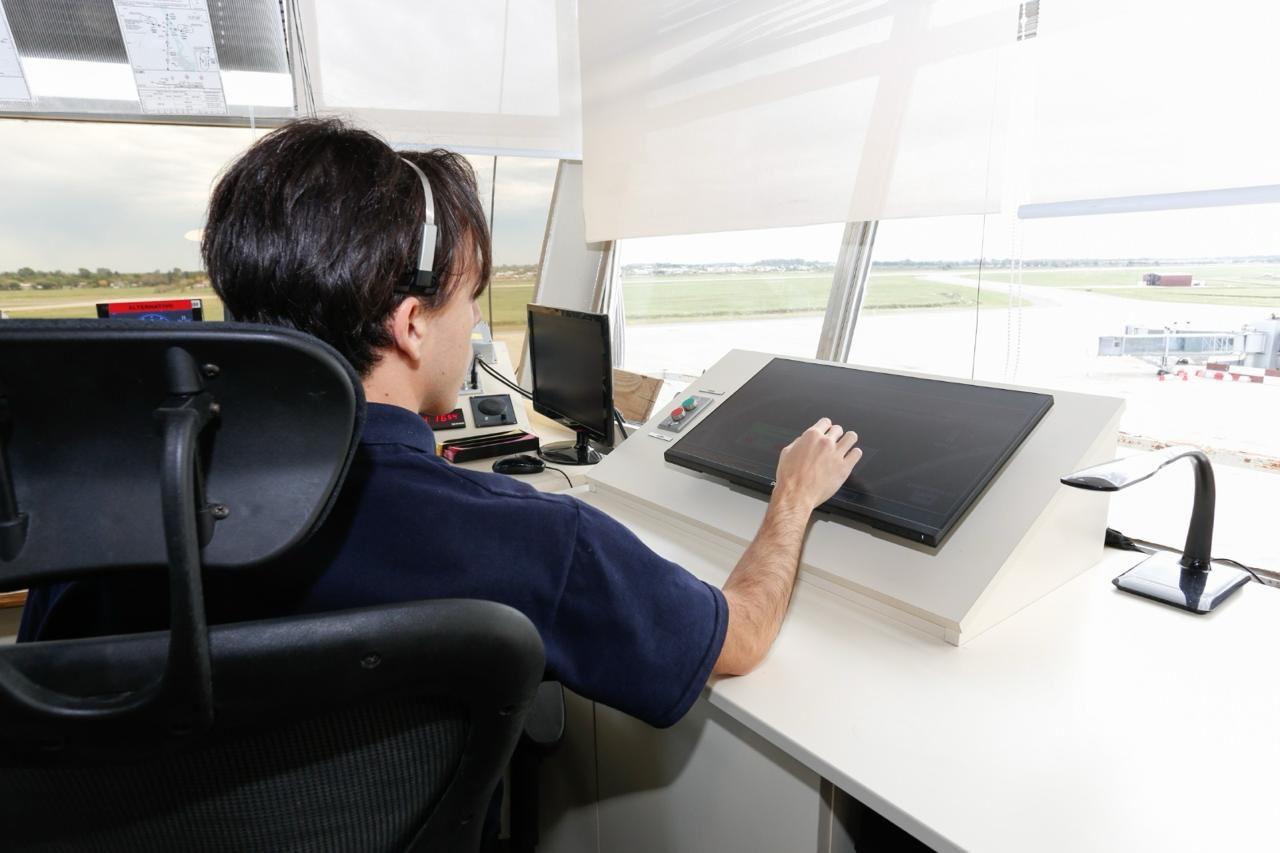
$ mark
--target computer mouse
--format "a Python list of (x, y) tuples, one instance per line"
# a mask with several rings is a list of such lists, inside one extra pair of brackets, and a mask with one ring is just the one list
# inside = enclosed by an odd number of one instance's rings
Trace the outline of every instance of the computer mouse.
[(537, 457), (525, 454), (521, 454), (496, 460), (491, 467), (495, 473), (514, 475), (533, 474), (545, 470), (545, 463)]

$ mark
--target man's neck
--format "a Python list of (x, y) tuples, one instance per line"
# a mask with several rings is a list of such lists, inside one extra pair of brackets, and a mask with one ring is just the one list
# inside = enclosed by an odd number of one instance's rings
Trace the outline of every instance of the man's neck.
[(413, 392), (413, 384), (390, 364), (379, 363), (362, 380), (366, 400), (371, 403), (379, 403), (398, 406), (417, 413), (421, 404)]

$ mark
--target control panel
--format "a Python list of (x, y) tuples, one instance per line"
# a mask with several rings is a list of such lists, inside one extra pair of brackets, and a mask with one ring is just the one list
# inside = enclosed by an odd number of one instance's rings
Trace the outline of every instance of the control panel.
[(659, 429), (667, 432), (678, 433), (710, 407), (714, 401), (711, 397), (698, 394), (691, 394), (677, 400), (675, 405), (666, 415), (658, 425)]
[(471, 396), (470, 401), (473, 427), (490, 427), (517, 424), (517, 420), (510, 394), (489, 394), (481, 396)]

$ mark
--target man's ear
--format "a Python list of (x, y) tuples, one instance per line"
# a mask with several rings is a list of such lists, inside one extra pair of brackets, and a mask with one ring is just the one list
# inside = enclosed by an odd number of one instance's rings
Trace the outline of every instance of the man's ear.
[(423, 304), (416, 298), (410, 297), (404, 299), (395, 309), (388, 321), (388, 330), (392, 333), (394, 350), (407, 360), (416, 365), (422, 359), (429, 318)]

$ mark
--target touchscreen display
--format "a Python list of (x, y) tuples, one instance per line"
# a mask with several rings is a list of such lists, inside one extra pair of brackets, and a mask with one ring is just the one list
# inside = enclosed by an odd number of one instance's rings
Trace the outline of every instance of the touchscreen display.
[(779, 451), (822, 416), (858, 433), (863, 456), (850, 478), (823, 509), (842, 514), (931, 547), (939, 544), (1053, 404), (1049, 395), (904, 376), (776, 358), (708, 414), (664, 454), (667, 461), (702, 472), (714, 474), (763, 493), (771, 492)]

